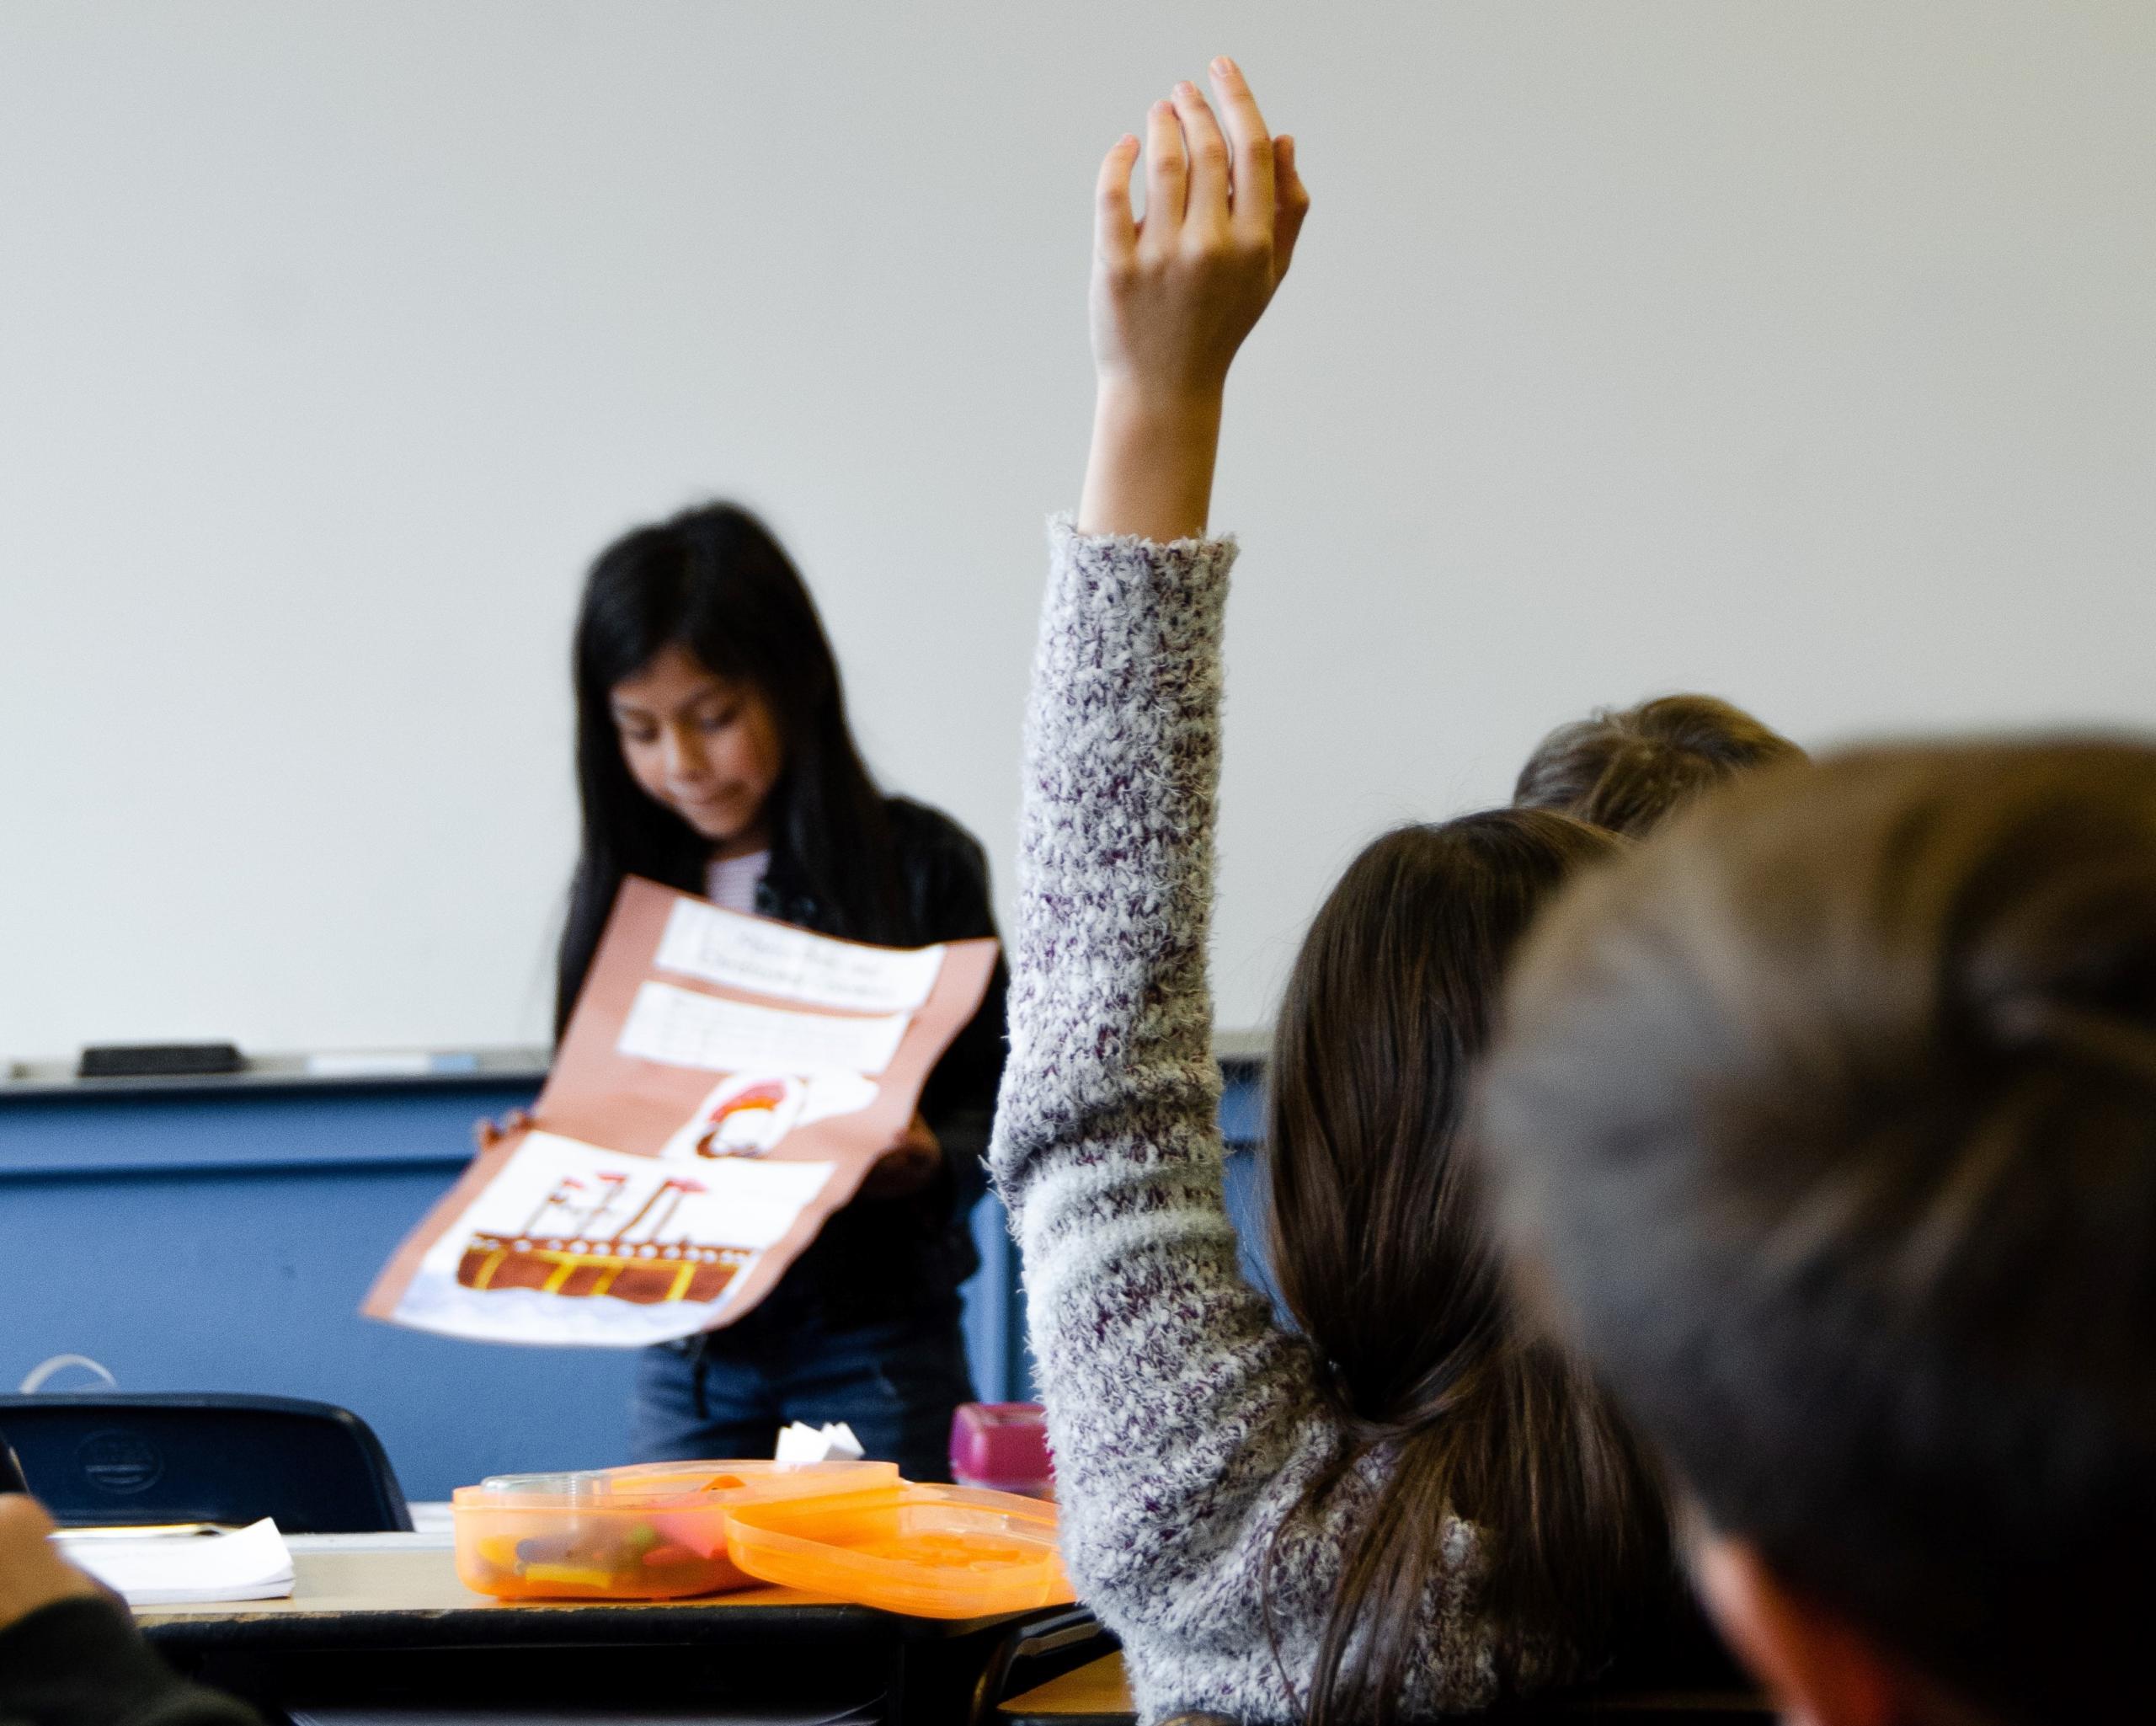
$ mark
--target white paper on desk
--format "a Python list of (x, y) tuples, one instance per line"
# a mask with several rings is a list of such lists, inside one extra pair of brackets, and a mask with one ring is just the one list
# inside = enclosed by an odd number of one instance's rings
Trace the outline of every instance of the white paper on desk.
[(830, 1461), (861, 1461), (865, 1456), (864, 1449), (847, 1423), (826, 1423), (819, 1429), (796, 1419), (779, 1432), (774, 1460), (784, 1463), (809, 1463)]
[(419, 1526), (412, 1531), (390, 1531), (286, 1535), (286, 1547), (296, 1558), (321, 1553), (330, 1554), (454, 1551), (454, 1529), (446, 1522), (438, 1528)]
[(71, 1538), (64, 1531), (51, 1537), (68, 1560), (122, 1595), (131, 1606), (283, 1598), (293, 1593), (294, 1573), (291, 1554), (273, 1520), (266, 1517), (243, 1529), (226, 1534), (180, 1534)]

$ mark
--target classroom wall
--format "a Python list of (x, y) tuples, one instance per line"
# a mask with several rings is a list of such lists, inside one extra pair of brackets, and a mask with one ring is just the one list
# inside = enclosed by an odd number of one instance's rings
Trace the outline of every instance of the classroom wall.
[[(358, 1305), (396, 1245), (462, 1171), (474, 1114), (499, 1115), (533, 1100), (528, 1077), (324, 1083), (202, 1081), (130, 1087), (90, 1084), (0, 1093), (0, 1212), (11, 1251), (0, 1253), (0, 1393), (12, 1392), (55, 1356), (88, 1356), (128, 1392), (250, 1393), (311, 1397), (353, 1409), (378, 1433), (408, 1494), (435, 1500), (488, 1474), (607, 1465), (626, 1459), (635, 1350), (486, 1346), (361, 1319)], [(986, 1196), (971, 1218), (982, 1266), (962, 1290), (966, 1352), (976, 1394), (987, 1401), (1033, 1396), (1016, 1250), (1001, 1203)], [(1271, 1288), (1262, 1254), (1262, 1183), (1253, 1157), (1231, 1154), (1225, 1173), (1227, 1205), (1252, 1283)], [(1259, 1073), (1247, 1061), (1229, 1067), (1219, 1122), (1229, 1146), (1246, 1150), (1259, 1136)], [(96, 1387), (91, 1374), (69, 1368), (51, 1381), (52, 1392)]]
[(1075, 499), (1090, 398), (1082, 303), (1090, 188), (1098, 155), (1174, 77), (1234, 51), (1302, 153), (1317, 204), (1294, 274), (1235, 376), (1216, 517), (1245, 542), (1231, 628), (1218, 1008), (1228, 1025), (1261, 1021), (1302, 922), (1347, 855), (1380, 825), (1496, 799), (1540, 731), (1591, 706), (1688, 685), (1726, 692), (1811, 743), (1879, 729), (2156, 723), (2146, 651), (2156, 622), (2156, 8), (2110, 3), (1357, 5), (669, 4), (644, 0), (13, 1), (0, 19), (0, 1055), (60, 1054), (88, 1039), (227, 1035), (263, 1047), (527, 1042), (544, 1031), (547, 954), (574, 845), (563, 647), (579, 567), (624, 525), (718, 492), (766, 509), (822, 597), (872, 756), (892, 783), (946, 805), (983, 836), (1010, 890), (1020, 717), (1047, 512)]

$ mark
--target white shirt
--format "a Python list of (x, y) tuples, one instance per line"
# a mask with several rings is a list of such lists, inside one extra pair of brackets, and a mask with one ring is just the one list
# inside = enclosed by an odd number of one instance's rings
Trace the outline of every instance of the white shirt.
[(744, 913), (755, 914), (757, 890), (767, 870), (771, 853), (767, 849), (744, 855), (711, 862), (707, 869), (707, 897), (723, 908)]

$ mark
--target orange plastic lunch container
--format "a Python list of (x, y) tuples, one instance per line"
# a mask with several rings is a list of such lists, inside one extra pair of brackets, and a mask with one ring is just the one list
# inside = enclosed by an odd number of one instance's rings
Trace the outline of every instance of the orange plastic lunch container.
[(504, 1599), (654, 1600), (704, 1595), (755, 1585), (728, 1555), (728, 1512), (746, 1502), (857, 1496), (865, 1490), (899, 1486), (895, 1464), (870, 1461), (801, 1463), (747, 1461), (651, 1464), (577, 1472), (494, 1477), (452, 1494), (456, 1569), (462, 1582), (476, 1591)]
[(1006, 1493), (896, 1482), (842, 1494), (744, 1499), (729, 1508), (728, 1550), (739, 1569), (760, 1580), (811, 1590), (900, 1613), (941, 1618), (965, 1618), (1069, 1602), (1075, 1597), (1058, 1554), (1058, 1512), (1054, 1504)]

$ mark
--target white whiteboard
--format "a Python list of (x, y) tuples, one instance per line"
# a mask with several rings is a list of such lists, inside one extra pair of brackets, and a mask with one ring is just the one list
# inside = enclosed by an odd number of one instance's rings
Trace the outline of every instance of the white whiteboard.
[(1861, 731), (2046, 722), (2156, 723), (2156, 9), (2144, 4), (1378, 4), (760, 5), (385, 0), (12, 4), (0, 9), (0, 1055), (61, 1055), (85, 1040), (232, 1036), (254, 1048), (488, 1044), (536, 1039), (573, 842), (565, 635), (581, 567), (621, 527), (718, 493), (766, 509), (810, 576), (839, 645), (864, 744), (888, 783), (951, 809), (988, 843), (1008, 906), (1021, 713), (1048, 510), (1075, 500), (1091, 395), (1082, 312), (1089, 190), (1097, 157), (1170, 81), (1234, 51), (1302, 153), (1317, 202), (1296, 272), (1235, 377), (1215, 518), (1246, 544), (1234, 608), (1218, 975), (1224, 1024), (1263, 1019), (1304, 919), (1348, 853), (1384, 823), (1497, 799), (1540, 732), (1593, 706), (1684, 686), (1726, 692), (1808, 742)]

